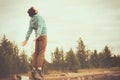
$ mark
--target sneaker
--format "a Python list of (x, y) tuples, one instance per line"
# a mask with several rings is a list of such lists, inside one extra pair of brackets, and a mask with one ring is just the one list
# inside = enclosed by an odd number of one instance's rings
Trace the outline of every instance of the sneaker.
[(21, 80), (21, 76), (17, 75), (16, 78), (17, 76), (17, 80)]
[(34, 69), (32, 69), (31, 75), (33, 79), (33, 80), (37, 80), (35, 74), (36, 76), (36, 70)]
[(42, 73), (42, 70), (37, 69), (37, 72), (42, 79), (44, 79), (44, 77)]

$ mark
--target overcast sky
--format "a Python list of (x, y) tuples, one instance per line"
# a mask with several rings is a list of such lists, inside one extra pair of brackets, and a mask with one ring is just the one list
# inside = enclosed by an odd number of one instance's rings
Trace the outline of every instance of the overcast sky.
[(28, 55), (31, 55), (31, 52), (33, 52), (34, 44), (33, 40), (34, 38), (34, 33), (32, 33), (27, 45), (24, 47), (21, 46), (21, 43), (25, 38), (26, 33), (28, 29), (30, 19), (27, 13), (27, 10), (32, 6), (36, 7), (39, 11), (39, 14), (43, 16), (46, 22), (46, 24), (48, 28), (48, 43), (46, 52), (46, 56), (45, 58), (49, 61), (51, 58), (51, 52), (53, 52), (54, 51), (56, 47), (62, 48), (66, 51), (67, 51), (71, 48), (76, 49), (77, 45), (77, 40), (81, 37), (85, 44), (87, 49), (93, 50), (95, 49), (99, 51), (102, 51), (105, 45), (109, 46), (113, 53), (120, 54), (120, 36), (119, 38), (120, 32), (120, 0), (0, 0), (0, 37), (1, 39), (4, 33), (10, 40), (14, 41), (18, 45), (20, 49), (24, 49), (26, 50)]

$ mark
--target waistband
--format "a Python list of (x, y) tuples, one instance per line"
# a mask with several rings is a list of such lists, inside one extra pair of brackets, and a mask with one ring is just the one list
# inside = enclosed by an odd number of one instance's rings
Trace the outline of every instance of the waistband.
[(45, 35), (42, 35), (38, 38), (43, 38), (44, 36), (44, 38), (48, 36)]

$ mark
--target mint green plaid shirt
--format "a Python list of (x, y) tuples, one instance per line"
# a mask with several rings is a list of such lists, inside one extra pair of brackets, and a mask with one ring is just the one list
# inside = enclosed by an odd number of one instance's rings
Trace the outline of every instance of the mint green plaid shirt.
[(33, 30), (35, 31), (35, 35), (36, 37), (39, 36), (37, 37), (47, 35), (47, 29), (44, 19), (42, 18), (43, 17), (38, 14), (35, 15), (31, 18), (29, 27), (27, 32), (26, 39), (27, 40), (28, 40)]

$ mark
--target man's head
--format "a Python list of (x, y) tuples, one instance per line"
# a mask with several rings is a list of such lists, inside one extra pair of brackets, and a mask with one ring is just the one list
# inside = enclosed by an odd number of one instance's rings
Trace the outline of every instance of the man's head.
[(30, 7), (32, 8), (28, 9), (28, 11), (27, 11), (30, 17), (32, 17), (36, 14), (38, 13), (38, 9), (37, 11), (34, 7)]

